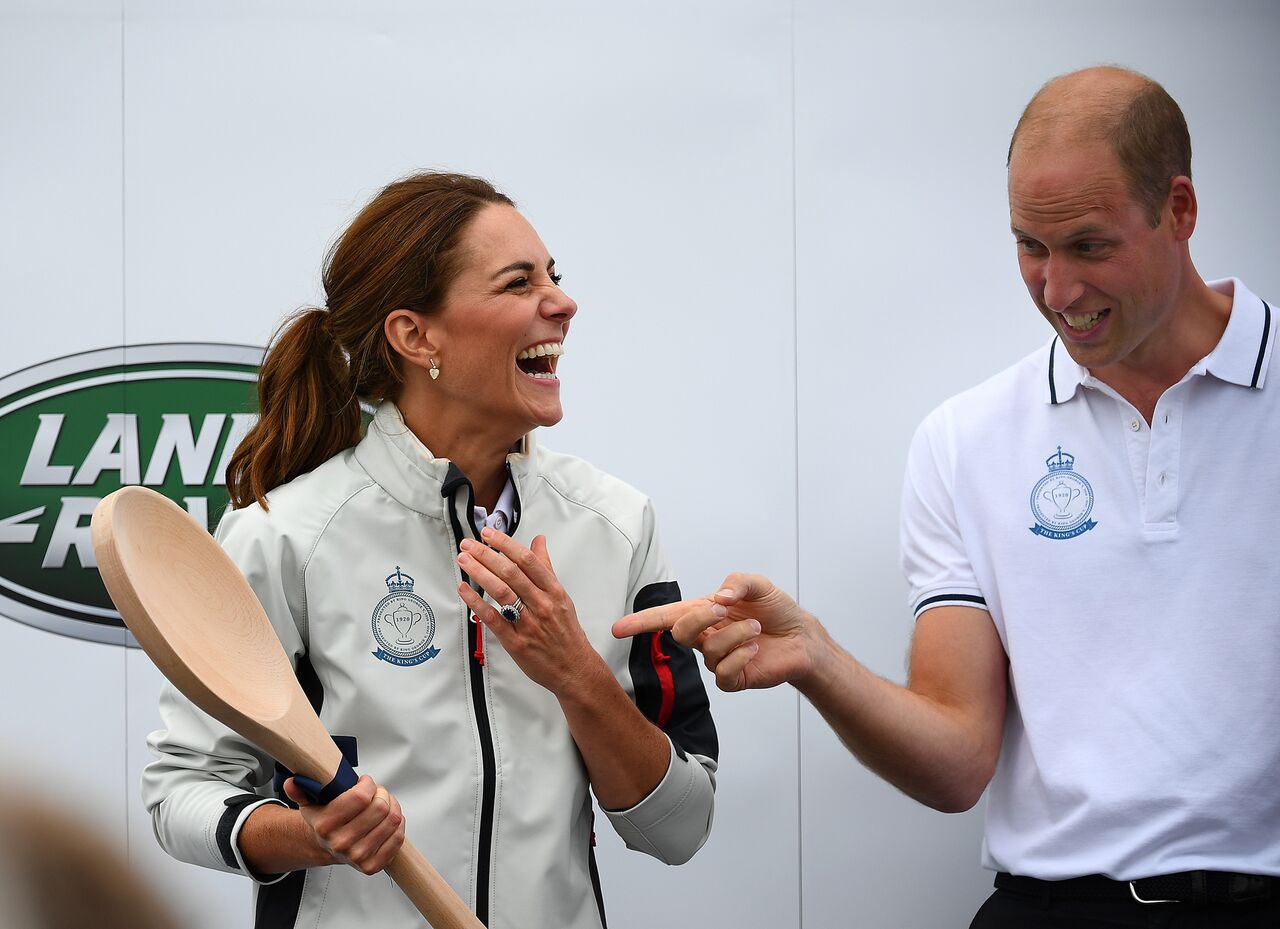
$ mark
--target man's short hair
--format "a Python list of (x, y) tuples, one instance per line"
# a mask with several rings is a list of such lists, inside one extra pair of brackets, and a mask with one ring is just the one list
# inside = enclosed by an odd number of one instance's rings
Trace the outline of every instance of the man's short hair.
[[(1177, 176), (1191, 177), (1191, 142), (1185, 118), (1179, 106), (1160, 84), (1142, 75), (1129, 71), (1141, 83), (1136, 91), (1126, 93), (1113, 101), (1100, 100), (1096, 116), (1090, 116), (1090, 129), (1106, 141), (1118, 161), (1134, 200), (1144, 209), (1153, 228), (1159, 225), (1161, 211), (1169, 192), (1170, 181)], [(1008, 164), (1019, 136), (1024, 130), (1053, 120), (1058, 107), (1038, 105), (1042, 96), (1059, 78), (1041, 88), (1024, 109), (1010, 141)]]

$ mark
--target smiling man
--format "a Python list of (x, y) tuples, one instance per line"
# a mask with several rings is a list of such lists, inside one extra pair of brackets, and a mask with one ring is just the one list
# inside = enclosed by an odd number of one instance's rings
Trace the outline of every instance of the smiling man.
[(1035, 306), (1056, 331), (1048, 344), (1008, 370), (940, 406), (918, 429), (909, 457), (903, 497), (903, 560), (917, 622), (906, 688), (877, 677), (837, 646), (819, 622), (765, 578), (732, 574), (714, 597), (649, 609), (615, 624), (615, 635), (669, 625), (680, 642), (696, 645), (726, 691), (790, 682), (808, 697), (863, 763), (916, 799), (941, 810), (966, 810), (991, 785), (983, 857), (998, 887), (973, 922), (973, 927), (1280, 926), (1280, 684), (1280, 575), (1272, 564), (1280, 529), (1280, 387), (1267, 381), (1278, 321), (1270, 306), (1235, 278), (1207, 283), (1196, 272), (1187, 247), (1198, 218), (1187, 129), (1180, 108), (1156, 82), (1120, 68), (1094, 68), (1052, 80), (1030, 102), (1013, 135), (1008, 162), (1010, 216), (1021, 272)]

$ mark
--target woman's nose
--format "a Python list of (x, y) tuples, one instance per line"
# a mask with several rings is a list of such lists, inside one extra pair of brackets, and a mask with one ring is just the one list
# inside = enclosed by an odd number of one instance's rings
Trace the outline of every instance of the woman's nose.
[(559, 288), (555, 288), (543, 301), (541, 305), (541, 310), (544, 316), (568, 321), (577, 313), (577, 304), (571, 297)]

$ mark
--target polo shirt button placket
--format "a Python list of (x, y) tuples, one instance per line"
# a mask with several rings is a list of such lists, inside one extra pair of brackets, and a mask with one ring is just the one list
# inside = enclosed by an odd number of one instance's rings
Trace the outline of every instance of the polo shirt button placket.
[(1176, 537), (1178, 508), (1177, 465), (1180, 458), (1180, 423), (1181, 403), (1175, 389), (1160, 400), (1153, 422), (1150, 439), (1149, 466), (1153, 473), (1146, 502), (1146, 520), (1148, 531), (1154, 530), (1167, 540)]

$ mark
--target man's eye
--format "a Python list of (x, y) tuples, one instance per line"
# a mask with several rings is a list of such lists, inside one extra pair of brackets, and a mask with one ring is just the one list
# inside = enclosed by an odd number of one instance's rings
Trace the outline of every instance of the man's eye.
[(1026, 252), (1030, 252), (1035, 250), (1039, 247), (1039, 243), (1031, 239), (1023, 237), (1017, 237), (1016, 243), (1019, 250)]

